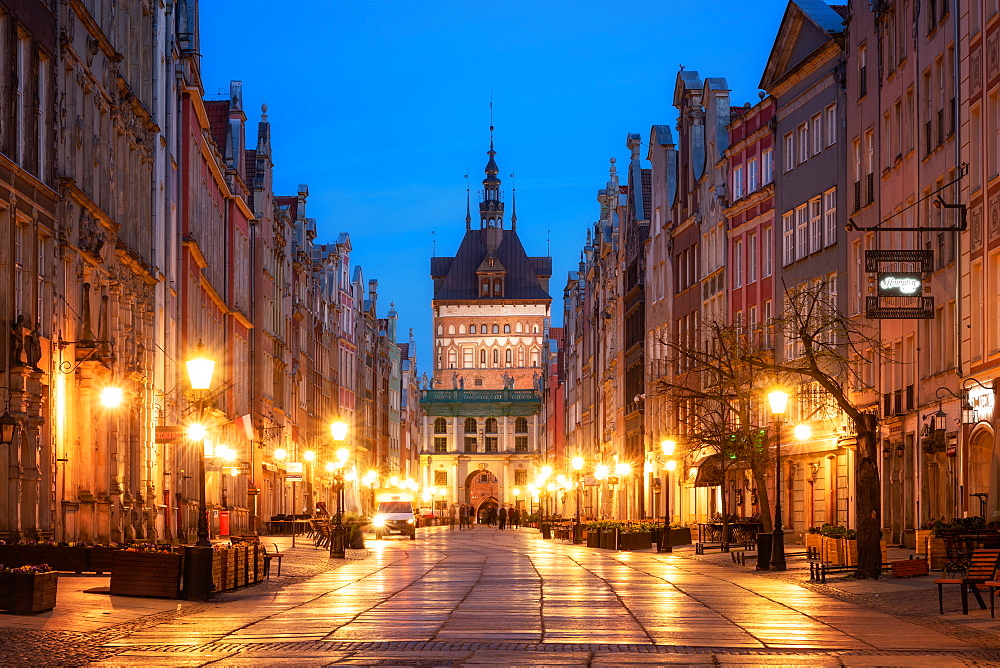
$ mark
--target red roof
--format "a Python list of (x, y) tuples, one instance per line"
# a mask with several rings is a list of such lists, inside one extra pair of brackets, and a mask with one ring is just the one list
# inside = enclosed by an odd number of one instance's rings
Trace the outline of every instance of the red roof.
[(219, 151), (222, 155), (226, 155), (226, 141), (228, 134), (229, 108), (229, 101), (228, 100), (210, 101), (206, 101), (205, 106), (209, 121), (211, 134), (217, 146)]

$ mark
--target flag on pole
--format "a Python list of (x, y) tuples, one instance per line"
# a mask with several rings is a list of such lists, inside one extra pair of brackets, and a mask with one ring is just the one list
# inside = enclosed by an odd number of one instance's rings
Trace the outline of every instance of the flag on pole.
[(248, 440), (254, 441), (255, 437), (254, 428), (252, 424), (251, 415), (247, 414), (239, 417), (234, 420), (234, 424), (238, 427), (242, 429)]

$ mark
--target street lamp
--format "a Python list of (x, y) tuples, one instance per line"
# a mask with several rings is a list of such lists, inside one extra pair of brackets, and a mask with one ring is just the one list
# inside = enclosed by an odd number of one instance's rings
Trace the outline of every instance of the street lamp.
[[(330, 558), (345, 558), (345, 529), (342, 522), (342, 515), (344, 503), (344, 469), (350, 453), (346, 448), (342, 447), (337, 450), (337, 462), (333, 472), (336, 491), (336, 513), (334, 517), (334, 523), (331, 528), (330, 551)], [(348, 430), (347, 423), (338, 421), (331, 424), (331, 432), (334, 440), (341, 444), (346, 438)]]
[(582, 536), (581, 513), (581, 500), (583, 477), (582, 470), (585, 464), (585, 460), (581, 456), (577, 456), (572, 459), (571, 464), (573, 469), (576, 473), (576, 512), (573, 541), (575, 545), (583, 542)]
[[(189, 435), (194, 439), (200, 434), (200, 440), (204, 442), (206, 430), (203, 424), (205, 407), (205, 397), (210, 387), (214, 370), (215, 362), (205, 355), (203, 343), (200, 339), (195, 350), (195, 356), (186, 362), (186, 366), (192, 390), (197, 393), (197, 404), (199, 424), (190, 426)], [(198, 539), (196, 543), (197, 547), (210, 547), (206, 498), (206, 477), (204, 457), (204, 452), (200, 452), (198, 457), (199, 465), (199, 512), (197, 530)]]
[(676, 462), (672, 459), (668, 459), (674, 455), (676, 447), (676, 442), (671, 439), (664, 439), (661, 443), (661, 448), (663, 456), (666, 460), (664, 466), (666, 473), (663, 490), (664, 512), (663, 532), (657, 546), (658, 552), (672, 552), (672, 547), (669, 543), (669, 528), (670, 512), (669, 503), (670, 481), (670, 472), (676, 468)]
[(788, 393), (781, 390), (775, 390), (767, 394), (773, 418), (775, 433), (776, 472), (775, 487), (775, 520), (773, 530), (770, 570), (775, 571), (785, 571), (786, 567), (782, 521), (781, 498), (781, 476), (780, 443), (782, 420), (785, 413), (788, 397)]

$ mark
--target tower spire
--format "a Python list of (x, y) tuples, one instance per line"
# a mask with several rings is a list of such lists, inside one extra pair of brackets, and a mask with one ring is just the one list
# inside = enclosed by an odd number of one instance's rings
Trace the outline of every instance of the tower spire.
[(485, 169), (486, 177), (483, 181), (483, 199), (480, 205), (481, 228), (493, 227), (502, 228), (503, 222), (504, 206), (500, 196), (500, 188), (501, 182), (498, 177), (499, 169), (494, 157), (496, 153), (494, 147), (492, 117), (492, 99), (491, 101), (490, 147), (488, 153), (489, 159)]
[(467, 183), (467, 201), (466, 226), (467, 231), (471, 230), (471, 196), (469, 184), (469, 176), (467, 173), (464, 177)]
[(514, 173), (511, 173), (510, 176), (512, 184), (512, 204), (511, 229), (516, 230), (517, 223), (516, 204), (516, 187), (514, 187)]

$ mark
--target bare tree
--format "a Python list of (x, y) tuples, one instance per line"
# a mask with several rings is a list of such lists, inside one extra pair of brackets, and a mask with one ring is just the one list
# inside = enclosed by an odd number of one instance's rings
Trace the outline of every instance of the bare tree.
[[(749, 332), (739, 327), (715, 321), (701, 323), (693, 340), (662, 340), (661, 344), (667, 352), (667, 362), (675, 372), (658, 382), (657, 391), (671, 398), (678, 412), (677, 426), (688, 454), (706, 447), (718, 454), (724, 482), (730, 470), (750, 470), (757, 490), (759, 513), (766, 532), (773, 530), (767, 488), (768, 464), (771, 460), (767, 444), (765, 427), (759, 423), (763, 390), (772, 382), (772, 372), (763, 370), (758, 362), (770, 356), (761, 332)], [(727, 494), (722, 494), (724, 538), (728, 531)]]
[(878, 467), (878, 416), (854, 401), (855, 392), (865, 388), (855, 362), (871, 355), (882, 357), (882, 347), (874, 328), (864, 320), (851, 318), (838, 311), (835, 301), (833, 278), (784, 289), (784, 313), (775, 323), (775, 330), (781, 332), (787, 353), (779, 363), (765, 356), (747, 359), (749, 364), (763, 371), (786, 377), (812, 381), (824, 390), (853, 426), (856, 437), (855, 484), (858, 551), (858, 567), (854, 576), (865, 579), (878, 579), (881, 569), (881, 542), (882, 532), (880, 486)]

